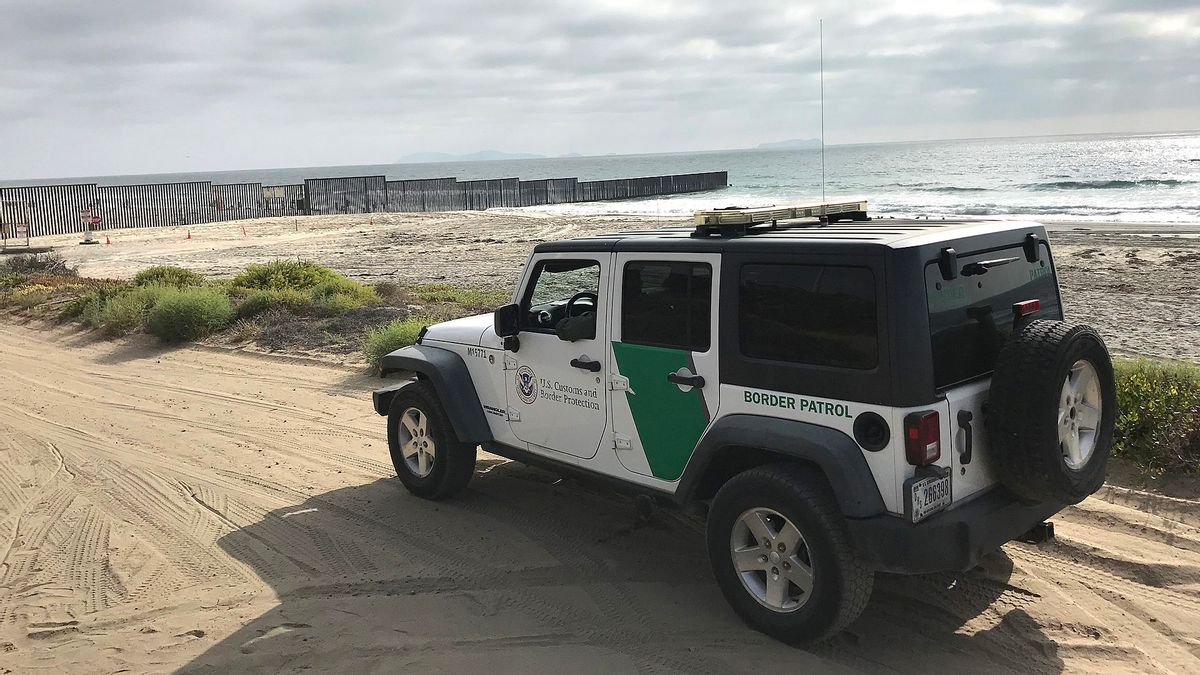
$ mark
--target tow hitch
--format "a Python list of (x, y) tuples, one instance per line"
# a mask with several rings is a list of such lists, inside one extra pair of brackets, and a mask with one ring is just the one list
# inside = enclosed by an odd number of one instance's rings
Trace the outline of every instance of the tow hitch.
[(1033, 544), (1039, 544), (1051, 540), (1055, 538), (1053, 522), (1046, 521), (1036, 525), (1032, 528), (1017, 538), (1021, 542)]

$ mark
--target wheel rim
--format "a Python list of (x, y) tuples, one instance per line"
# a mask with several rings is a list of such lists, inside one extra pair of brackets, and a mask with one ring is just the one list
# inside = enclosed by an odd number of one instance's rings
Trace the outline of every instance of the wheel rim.
[(429, 434), (428, 420), (426, 414), (416, 408), (407, 408), (401, 414), (399, 418), (398, 438), (402, 455), (407, 468), (413, 475), (423, 478), (429, 475), (434, 468), (436, 448), (433, 439)]
[(813, 570), (809, 547), (799, 530), (782, 514), (768, 508), (752, 508), (742, 513), (734, 524), (730, 541), (730, 551), (736, 573), (745, 589), (763, 606), (777, 612), (797, 611), (807, 603), (813, 589)]
[(1078, 360), (1070, 369), (1062, 388), (1058, 416), (1058, 438), (1063, 458), (1067, 466), (1073, 470), (1080, 470), (1087, 464), (1096, 448), (1103, 406), (1099, 377), (1095, 368), (1088, 360)]

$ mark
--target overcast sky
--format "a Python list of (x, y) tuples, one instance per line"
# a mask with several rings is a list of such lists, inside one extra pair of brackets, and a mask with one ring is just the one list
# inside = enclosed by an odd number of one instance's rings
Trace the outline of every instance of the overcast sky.
[(0, 179), (390, 162), (418, 151), (470, 152), (487, 148), (513, 152), (603, 154), (734, 148), (819, 134), (817, 18), (824, 17), (826, 141), (840, 143), (1024, 134), (1191, 129), (1200, 127), (1200, 4), (1195, 0), (1069, 0), (1065, 2), (870, 0), (831, 2), (700, 0), (452, 0), (345, 3), (296, 0), (173, 2), (158, 0), (112, 0), (73, 2), (0, 0)]

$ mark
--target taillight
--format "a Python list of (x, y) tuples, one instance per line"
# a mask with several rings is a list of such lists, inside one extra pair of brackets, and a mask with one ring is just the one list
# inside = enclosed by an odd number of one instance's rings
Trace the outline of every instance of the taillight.
[(1020, 317), (1024, 317), (1029, 316), (1041, 310), (1041, 304), (1040, 299), (1033, 299), (1020, 302), (1014, 303), (1012, 308), (1015, 316)]
[(939, 414), (935, 411), (921, 412), (911, 413), (905, 417), (905, 445), (907, 461), (911, 464), (917, 466), (925, 466), (940, 460), (940, 425)]

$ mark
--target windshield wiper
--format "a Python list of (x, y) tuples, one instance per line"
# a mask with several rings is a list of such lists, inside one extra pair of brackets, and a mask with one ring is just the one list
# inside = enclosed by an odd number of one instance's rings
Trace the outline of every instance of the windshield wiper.
[(1003, 258), (969, 263), (963, 266), (960, 271), (963, 276), (981, 275), (987, 272), (990, 268), (1005, 265), (1020, 260), (1017, 256), (1016, 257)]

